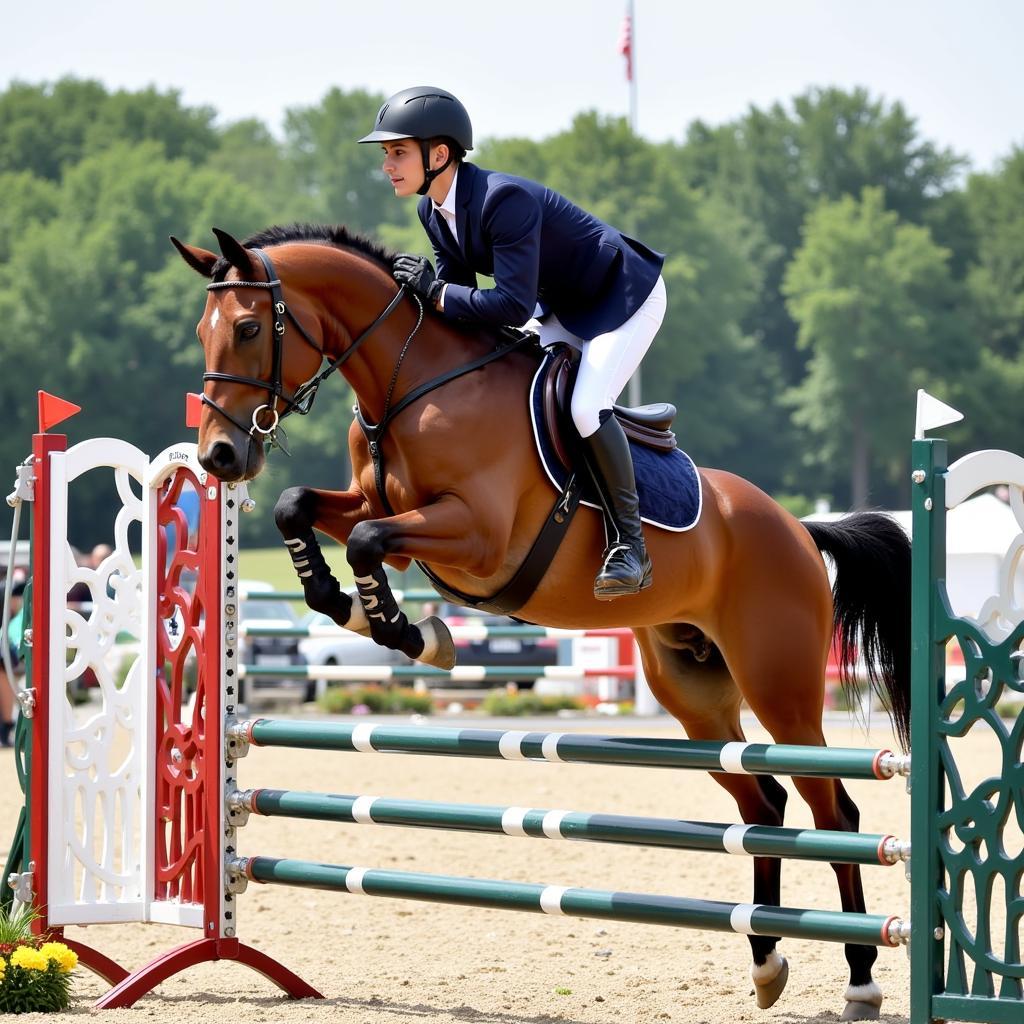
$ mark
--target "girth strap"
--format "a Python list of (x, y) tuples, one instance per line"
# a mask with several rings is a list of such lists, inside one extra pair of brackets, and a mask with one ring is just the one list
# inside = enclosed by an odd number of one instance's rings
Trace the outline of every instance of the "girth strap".
[(447, 600), (493, 614), (512, 615), (526, 604), (539, 585), (551, 563), (576, 513), (581, 495), (581, 489), (575, 474), (571, 474), (526, 556), (514, 575), (504, 587), (492, 596), (484, 598), (466, 594), (456, 590), (442, 581), (423, 562), (416, 562), (439, 594)]

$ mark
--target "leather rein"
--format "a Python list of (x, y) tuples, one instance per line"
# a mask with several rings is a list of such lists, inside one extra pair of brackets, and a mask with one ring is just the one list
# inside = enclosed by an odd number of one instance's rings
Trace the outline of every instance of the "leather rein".
[[(366, 328), (338, 358), (332, 360), (311, 379), (298, 387), (292, 397), (286, 396), (283, 384), (283, 344), (287, 329), (286, 318), (295, 327), (302, 339), (318, 352), (322, 358), (327, 358), (324, 349), (310, 334), (287, 306), (283, 297), (282, 283), (276, 275), (269, 255), (261, 249), (250, 249), (263, 263), (267, 276), (267, 281), (223, 281), (207, 284), (207, 292), (235, 288), (254, 288), (269, 291), (273, 316), (273, 347), (272, 378), (268, 380), (215, 371), (204, 372), (203, 381), (216, 380), (253, 386), (267, 391), (270, 400), (253, 411), (251, 425), (245, 424), (203, 392), (202, 402), (208, 405), (250, 437), (262, 435), (269, 445), (284, 448), (277, 436), (280, 419), (292, 413), (307, 415), (311, 409), (321, 383), (353, 355), (379, 325), (383, 323), (399, 305), (405, 291), (403, 285), (379, 316)], [(260, 422), (264, 412), (269, 414), (269, 423)]]
[[(276, 274), (271, 258), (263, 249), (248, 249), (260, 259), (268, 276), (266, 281), (220, 281), (207, 284), (208, 292), (236, 288), (254, 288), (269, 291), (273, 316), (273, 345), (272, 378), (268, 380), (216, 371), (206, 371), (203, 376), (203, 381), (216, 380), (256, 387), (267, 391), (269, 400), (253, 411), (251, 425), (244, 423), (204, 393), (201, 400), (251, 438), (261, 434), (268, 445), (287, 450), (277, 436), (281, 419), (293, 413), (305, 416), (310, 411), (321, 383), (348, 360), (396, 309), (404, 295), (409, 295), (417, 304), (419, 313), (416, 324), (406, 339), (395, 366), (387, 391), (383, 416), (378, 424), (368, 424), (356, 403), (354, 411), (369, 446), (379, 498), (388, 515), (394, 514), (385, 494), (383, 466), (380, 446), (388, 425), (409, 404), (456, 378), (492, 362), (531, 340), (531, 335), (522, 335), (470, 362), (440, 375), (417, 387), (392, 407), (391, 400), (403, 359), (424, 318), (423, 304), (419, 296), (400, 285), (396, 294), (371, 324), (357, 336), (341, 355), (330, 361), (312, 378), (298, 387), (292, 396), (287, 396), (283, 384), (283, 349), (288, 321), (294, 326), (303, 340), (317, 351), (323, 359), (329, 358), (323, 348), (302, 325), (284, 301), (282, 283)], [(269, 421), (261, 422), (265, 414), (269, 414)]]

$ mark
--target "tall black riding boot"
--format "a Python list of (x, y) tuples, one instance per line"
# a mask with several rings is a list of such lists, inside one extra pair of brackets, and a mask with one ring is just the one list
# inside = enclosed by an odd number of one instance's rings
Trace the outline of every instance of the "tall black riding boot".
[(652, 566), (644, 545), (634, 473), (629, 445), (620, 425), (611, 413), (602, 411), (602, 425), (594, 434), (582, 439), (586, 459), (605, 508), (609, 542), (603, 556), (603, 563), (594, 583), (594, 596), (602, 601), (637, 593), (651, 586)]

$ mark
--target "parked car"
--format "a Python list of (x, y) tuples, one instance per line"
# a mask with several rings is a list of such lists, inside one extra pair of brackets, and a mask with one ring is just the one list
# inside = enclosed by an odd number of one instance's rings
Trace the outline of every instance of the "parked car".
[[(457, 664), (467, 666), (503, 667), (508, 666), (549, 666), (559, 664), (559, 640), (554, 638), (495, 636), (480, 640), (456, 639)], [(520, 625), (510, 617), (492, 614), (447, 602), (441, 602), (437, 613), (448, 626), (475, 625), (513, 627)], [(522, 688), (532, 688), (534, 679), (513, 680)]]
[[(304, 666), (306, 661), (299, 647), (299, 637), (244, 637), (240, 639), (238, 651), (239, 664), (259, 666)], [(284, 627), (298, 627), (300, 619), (287, 601), (275, 599), (252, 599), (251, 597), (240, 602), (240, 622), (253, 625)], [(302, 687), (305, 700), (313, 700), (315, 695), (315, 681), (302, 678), (262, 676), (247, 679), (246, 686), (256, 688), (268, 685)], [(248, 593), (273, 591), (270, 584), (254, 581), (242, 581), (241, 586)]]
[[(314, 666), (363, 666), (370, 667), (411, 665), (411, 660), (401, 652), (379, 645), (368, 637), (346, 630), (338, 636), (310, 637), (302, 639), (299, 643), (299, 649), (307, 664)], [(302, 625), (309, 627), (337, 627), (333, 620), (325, 614), (312, 611), (302, 618)], [(353, 684), (372, 680), (352, 680)], [(313, 681), (315, 690), (324, 688), (315, 686), (318, 681)]]

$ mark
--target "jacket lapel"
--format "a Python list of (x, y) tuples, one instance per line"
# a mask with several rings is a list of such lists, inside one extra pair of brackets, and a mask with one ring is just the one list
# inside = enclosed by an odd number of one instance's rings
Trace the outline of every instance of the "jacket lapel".
[(435, 207), (431, 209), (431, 224), (433, 233), (441, 242), (446, 249), (461, 260), (462, 256), (460, 249), (454, 238), (447, 222)]
[(466, 263), (470, 262), (473, 250), (470, 239), (470, 233), (468, 229), (468, 207), (472, 197), (473, 181), (476, 169), (474, 165), (465, 163), (460, 166), (456, 186), (456, 224), (460, 245), (465, 255)]

